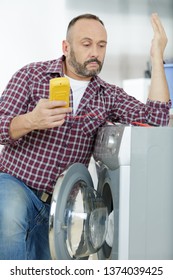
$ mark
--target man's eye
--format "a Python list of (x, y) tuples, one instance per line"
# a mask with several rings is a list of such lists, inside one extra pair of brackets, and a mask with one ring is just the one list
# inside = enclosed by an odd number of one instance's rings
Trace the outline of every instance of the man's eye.
[(104, 44), (100, 44), (99, 47), (103, 48), (107, 45)]

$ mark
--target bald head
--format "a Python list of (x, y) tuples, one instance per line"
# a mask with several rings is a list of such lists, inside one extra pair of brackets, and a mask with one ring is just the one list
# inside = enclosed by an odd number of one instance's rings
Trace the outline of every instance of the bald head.
[(80, 15), (72, 19), (69, 23), (68, 28), (67, 26), (66, 40), (71, 41), (72, 37), (72, 33), (71, 35), (72, 32), (71, 32), (76, 23), (81, 20), (90, 20), (94, 21), (93, 20), (98, 22), (99, 23), (104, 27), (104, 23), (103, 22), (98, 16), (91, 14), (83, 14), (81, 15)]

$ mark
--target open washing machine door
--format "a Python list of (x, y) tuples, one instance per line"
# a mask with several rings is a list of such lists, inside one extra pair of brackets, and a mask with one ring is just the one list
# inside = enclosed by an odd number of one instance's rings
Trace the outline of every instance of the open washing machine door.
[(75, 163), (68, 168), (59, 178), (55, 186), (51, 202), (49, 224), (49, 238), (50, 250), (52, 259), (66, 260), (73, 259), (88, 259), (89, 255), (97, 252), (105, 241), (108, 219), (108, 211), (101, 196), (99, 194), (94, 188), (91, 176), (87, 168), (82, 163)]

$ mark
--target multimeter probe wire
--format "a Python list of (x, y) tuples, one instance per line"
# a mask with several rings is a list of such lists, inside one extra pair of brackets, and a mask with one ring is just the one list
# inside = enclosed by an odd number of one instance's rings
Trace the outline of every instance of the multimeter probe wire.
[[(98, 115), (93, 113), (88, 113), (90, 114), (79, 115), (71, 116), (67, 116), (66, 119), (78, 120), (86, 118), (86, 117), (90, 117), (95, 119), (96, 118), (101, 120), (105, 120), (105, 119)], [(136, 122), (132, 122), (130, 125), (145, 127), (150, 127), (152, 126), (146, 123)], [(107, 123), (112, 125), (113, 123), (115, 126), (115, 123), (113, 122), (107, 121)]]

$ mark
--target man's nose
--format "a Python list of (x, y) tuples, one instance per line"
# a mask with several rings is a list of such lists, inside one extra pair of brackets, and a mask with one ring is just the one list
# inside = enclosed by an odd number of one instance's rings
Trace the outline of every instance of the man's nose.
[(99, 55), (98, 46), (92, 46), (91, 55), (92, 57), (96, 57), (96, 59)]

